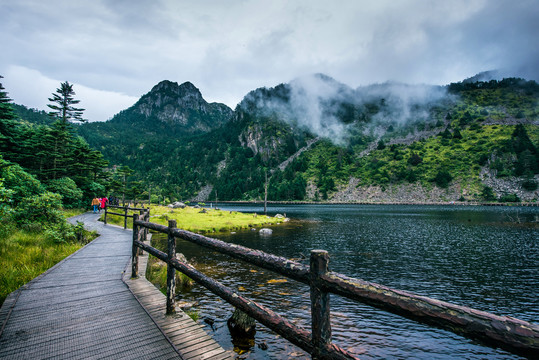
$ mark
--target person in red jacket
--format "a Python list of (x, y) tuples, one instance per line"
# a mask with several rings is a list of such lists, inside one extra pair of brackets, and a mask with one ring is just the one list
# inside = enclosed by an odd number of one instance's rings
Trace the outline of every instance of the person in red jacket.
[(101, 209), (105, 209), (106, 207), (107, 202), (108, 204), (108, 198), (106, 197), (104, 197), (100, 199), (100, 205)]

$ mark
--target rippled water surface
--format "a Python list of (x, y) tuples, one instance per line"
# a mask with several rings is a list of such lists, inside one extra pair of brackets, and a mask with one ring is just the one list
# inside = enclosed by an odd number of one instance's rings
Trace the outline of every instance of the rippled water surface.
[[(300, 259), (308, 256), (311, 249), (326, 249), (330, 255), (330, 270), (354, 277), (500, 315), (508, 315), (532, 322), (539, 322), (539, 208), (501, 207), (335, 205), (296, 205), (268, 207), (268, 214), (281, 213), (292, 219), (290, 223), (273, 227), (273, 236), (262, 236), (252, 230), (216, 236), (220, 239), (289, 258)], [(426, 359), (464, 358), (469, 359), (516, 359), (520, 358), (503, 350), (490, 348), (447, 331), (434, 328), (333, 295), (331, 301), (333, 341), (363, 359), (407, 358)], [(178, 240), (177, 251), (182, 252), (200, 270), (302, 326), (310, 329), (310, 310), (309, 289), (304, 285), (293, 281), (272, 283), (267, 281), (283, 277), (182, 241)], [(226, 323), (234, 308), (196, 285), (191, 291), (182, 294), (183, 300), (198, 301), (199, 320), (224, 348), (234, 348)], [(258, 324), (254, 345), (241, 357), (249, 359), (273, 359), (308, 358), (305, 352)], [(262, 206), (220, 204), (221, 209), (262, 213)], [(215, 321), (213, 329), (203, 321), (209, 318)], [(267, 351), (260, 348), (262, 342), (268, 346)]]

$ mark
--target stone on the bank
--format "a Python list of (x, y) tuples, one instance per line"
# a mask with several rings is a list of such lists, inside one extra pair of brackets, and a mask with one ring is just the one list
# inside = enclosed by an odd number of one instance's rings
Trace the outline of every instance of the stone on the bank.
[(175, 202), (170, 205), (167, 207), (171, 207), (175, 209), (177, 208), (181, 208), (182, 209), (186, 207), (186, 204), (185, 204), (181, 202)]

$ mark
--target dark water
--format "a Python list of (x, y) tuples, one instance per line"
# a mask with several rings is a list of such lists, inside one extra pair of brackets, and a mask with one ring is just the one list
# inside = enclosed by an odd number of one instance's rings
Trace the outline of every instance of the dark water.
[[(508, 315), (532, 322), (539, 322), (539, 208), (499, 207), (332, 205), (299, 205), (268, 208), (268, 214), (285, 213), (293, 222), (273, 227), (273, 235), (264, 237), (252, 231), (216, 236), (224, 240), (289, 258), (308, 257), (311, 249), (324, 249), (330, 252), (330, 270), (354, 277), (500, 315)], [(333, 295), (331, 299), (333, 342), (364, 359), (408, 358), (423, 359), (516, 359), (520, 358), (503, 350), (490, 348), (447, 331), (434, 328)], [(284, 283), (267, 283), (273, 279), (282, 279), (278, 275), (203, 249), (184, 241), (178, 241), (177, 248), (200, 270), (293, 321), (298, 325), (310, 328), (309, 292), (307, 287), (291, 280)], [(215, 320), (214, 329), (206, 325), (207, 329), (225, 349), (233, 348), (226, 321), (233, 311), (232, 307), (198, 285), (181, 296), (186, 300), (197, 300), (201, 324), (207, 317)], [(309, 357), (303, 351), (258, 324), (255, 344), (241, 357), (251, 359), (284, 359)], [(262, 213), (262, 206), (220, 205), (222, 209)], [(258, 346), (263, 343), (268, 345), (267, 351)]]

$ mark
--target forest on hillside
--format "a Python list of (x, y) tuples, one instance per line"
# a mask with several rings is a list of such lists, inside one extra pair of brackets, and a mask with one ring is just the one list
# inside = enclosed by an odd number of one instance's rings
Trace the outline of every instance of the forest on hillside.
[[(11, 141), (16, 147), (4, 147), (3, 157), (20, 165), (51, 188), (58, 179), (70, 178), (86, 198), (94, 192), (127, 192), (129, 197), (147, 197), (149, 188), (155, 201), (189, 200), (197, 197), (202, 200), (259, 200), (264, 198), (267, 184), (268, 199), (275, 201), (331, 201), (339, 197), (343, 190), (359, 192), (368, 189), (389, 193), (399, 187), (417, 186), (428, 191), (439, 189), (447, 194), (447, 201), (506, 201), (533, 200), (538, 185), (539, 163), (538, 147), (539, 143), (539, 86), (536, 82), (513, 78), (498, 80), (454, 83), (444, 87), (428, 88), (428, 97), (419, 91), (425, 90), (404, 85), (384, 84), (354, 90), (318, 74), (319, 81), (336, 89), (332, 96), (319, 95), (319, 113), (310, 113), (298, 100), (297, 84), (292, 83), (254, 90), (245, 97), (228, 120), (208, 131), (185, 131), (174, 121), (160, 121), (162, 109), (149, 101), (154, 97), (173, 96), (174, 92), (167, 86), (165, 95), (153, 93), (163, 86), (157, 86), (143, 98), (146, 113), (149, 105), (157, 115), (147, 116), (136, 105), (121, 112), (108, 122), (79, 124), (54, 122), (46, 115), (13, 103), (13, 110), (18, 114)], [(305, 121), (319, 121), (327, 136), (323, 136), (305, 125)], [(53, 139), (69, 139), (63, 149), (56, 148)], [(510, 182), (512, 186), (501, 188), (494, 184)], [(46, 154), (33, 162), (31, 154)], [(196, 121), (201, 121), (202, 113), (196, 113)]]

